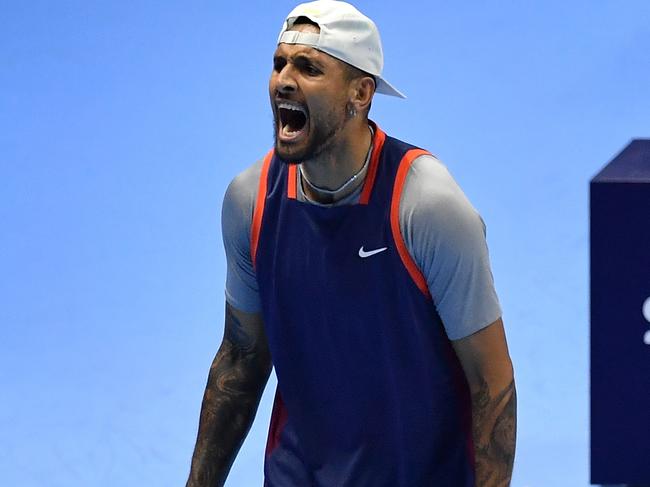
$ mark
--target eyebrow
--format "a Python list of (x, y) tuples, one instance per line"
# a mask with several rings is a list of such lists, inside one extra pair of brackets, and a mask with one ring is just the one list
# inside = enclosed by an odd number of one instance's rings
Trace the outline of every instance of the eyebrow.
[(291, 60), (294, 64), (299, 65), (303, 65), (310, 64), (316, 66), (314, 67), (322, 68), (324, 67), (322, 63), (317, 60), (316, 58), (305, 55), (305, 54), (300, 53), (294, 56), (293, 56)]
[(325, 65), (315, 56), (304, 52), (299, 52), (291, 56), (282, 54), (277, 52), (273, 57), (274, 62), (278, 60), (287, 60), (295, 64), (302, 65), (311, 64), (320, 69), (324, 69)]

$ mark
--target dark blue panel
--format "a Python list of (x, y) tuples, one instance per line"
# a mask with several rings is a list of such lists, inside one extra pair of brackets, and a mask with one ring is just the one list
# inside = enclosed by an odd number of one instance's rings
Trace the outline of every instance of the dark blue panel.
[(650, 297), (650, 159), (641, 162), (647, 163), (647, 179), (643, 182), (613, 182), (606, 179), (613, 177), (624, 179), (621, 167), (635, 168), (641, 165), (629, 160), (629, 154), (649, 155), (650, 141), (635, 141), (614, 160), (619, 166), (610, 171), (608, 165), (591, 184), (591, 475), (592, 483), (609, 483), (650, 484), (650, 346), (644, 342), (644, 336), (650, 328), (650, 324), (644, 317), (642, 309), (646, 299)]

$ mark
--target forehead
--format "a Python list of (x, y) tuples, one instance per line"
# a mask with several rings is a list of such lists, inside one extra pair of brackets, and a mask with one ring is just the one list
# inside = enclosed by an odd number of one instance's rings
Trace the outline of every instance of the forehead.
[(294, 58), (299, 56), (306, 57), (315, 61), (323, 62), (327, 62), (329, 58), (333, 60), (333, 58), (327, 54), (320, 51), (310, 46), (299, 44), (291, 44), (279, 43), (275, 51), (274, 57)]

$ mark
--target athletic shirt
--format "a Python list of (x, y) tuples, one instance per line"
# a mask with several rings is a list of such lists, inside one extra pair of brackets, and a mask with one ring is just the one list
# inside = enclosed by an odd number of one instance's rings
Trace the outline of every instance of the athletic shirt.
[[(427, 281), (427, 286), (450, 339), (455, 340), (466, 337), (495, 321), (501, 314), (491, 271), (483, 221), (442, 162), (428, 153), (417, 157), (409, 167), (399, 204), (399, 225), (408, 252)], [(227, 189), (222, 205), (222, 231), (227, 267), (225, 293), (227, 302), (236, 309), (250, 313), (257, 313), (261, 311), (258, 283), (251, 256), (251, 229), (261, 176), (263, 160), (259, 160), (234, 178)], [(359, 186), (352, 194), (326, 207), (358, 205), (363, 186)], [(300, 181), (300, 171), (296, 171), (297, 199), (307, 202)]]
[(409, 486), (466, 487), (474, 486), (470, 404), (467, 384), (424, 277), (406, 247), (399, 223), (400, 196), (413, 159), (427, 153), (386, 135), (375, 126), (373, 150), (358, 204), (332, 207), (320, 207), (297, 199), (297, 165), (282, 163), (270, 152), (264, 160), (251, 231), (251, 256), (257, 280), (266, 333), (278, 381), (265, 462), (265, 482), (268, 487), (328, 486), (347, 487)]

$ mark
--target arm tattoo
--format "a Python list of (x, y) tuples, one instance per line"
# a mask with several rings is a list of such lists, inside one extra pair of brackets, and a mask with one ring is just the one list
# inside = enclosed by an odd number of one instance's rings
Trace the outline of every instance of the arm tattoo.
[(488, 384), (483, 380), (478, 390), (472, 393), (472, 412), (473, 436), (475, 453), (476, 487), (506, 487), (510, 485), (515, 450), (516, 434), (516, 392), (514, 380), (493, 398), (490, 394)]
[(193, 456), (191, 469), (187, 487), (211, 487), (222, 486), (238, 451), (253, 421), (261, 395), (271, 370), (270, 356), (264, 335), (260, 329), (249, 330), (234, 314), (227, 304), (224, 336), (221, 346), (211, 366), (201, 408), (198, 435)]

